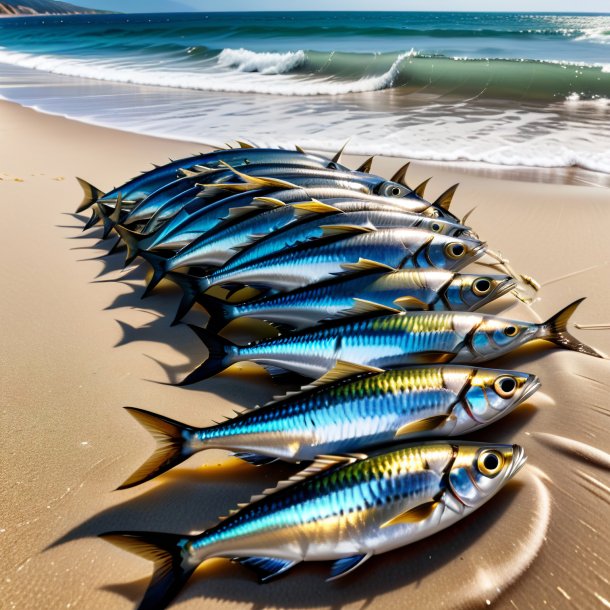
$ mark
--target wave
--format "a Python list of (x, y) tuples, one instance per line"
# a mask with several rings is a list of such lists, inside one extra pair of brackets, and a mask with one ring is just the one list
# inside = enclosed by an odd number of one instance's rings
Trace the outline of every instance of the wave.
[(554, 102), (568, 99), (590, 100), (610, 98), (610, 66), (527, 60), (453, 58), (442, 56), (421, 55), (414, 50), (398, 54), (342, 53), (297, 50), (283, 53), (256, 52), (244, 48), (215, 50), (204, 47), (189, 47), (181, 53), (166, 50), (164, 61), (148, 57), (89, 59), (57, 55), (24, 53), (0, 49), (0, 61), (28, 68), (64, 75), (108, 81), (216, 92), (272, 94), (286, 96), (342, 95), (378, 91), (394, 87), (406, 94), (421, 94), (468, 100), (473, 98), (512, 99), (523, 101)]

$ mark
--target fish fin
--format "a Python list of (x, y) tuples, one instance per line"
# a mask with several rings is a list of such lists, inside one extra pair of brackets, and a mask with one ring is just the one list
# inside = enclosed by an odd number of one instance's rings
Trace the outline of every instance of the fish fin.
[(191, 168), (191, 171), (194, 171), (198, 173), (196, 174), (204, 174), (212, 172), (217, 171), (217, 168), (214, 168), (203, 165), (196, 165)]
[[(436, 200), (433, 205), (442, 209), (448, 212), (454, 195), (460, 183), (456, 183), (456, 184), (450, 187), (441, 194)], [(466, 220), (466, 217), (463, 219)]]
[(450, 362), (455, 356), (455, 354), (449, 352), (431, 351), (409, 355), (409, 362), (414, 365), (419, 364), (437, 364)]
[(332, 162), (337, 164), (340, 163), (341, 158), (346, 148), (350, 141), (349, 137), (337, 153), (333, 156), (332, 161)]
[(396, 437), (430, 431), (435, 429), (441, 426), (448, 421), (449, 416), (445, 415), (439, 415), (418, 420), (408, 423), (402, 426), (396, 431), (395, 436)]
[(113, 226), (117, 224), (120, 220), (123, 207), (123, 203), (122, 193), (119, 193), (117, 198), (113, 212), (109, 215), (110, 220), (114, 223)]
[(189, 385), (209, 378), (221, 372), (227, 368), (232, 364), (230, 357), (238, 347), (235, 344), (213, 333), (206, 329), (190, 324), (186, 325), (193, 331), (209, 351), (208, 357), (176, 385), (183, 386)]
[(182, 176), (183, 177), (192, 177), (196, 176), (200, 174), (201, 173), (195, 170), (196, 169), (179, 168), (178, 171)]
[(328, 384), (353, 376), (366, 374), (370, 375), (384, 372), (384, 369), (339, 360), (332, 369), (318, 379), (307, 385), (302, 387), (302, 391), (310, 390)]
[(313, 199), (313, 200), (307, 202), (292, 204), (292, 207), (295, 211), (295, 215), (297, 218), (311, 214), (324, 214), (343, 213), (340, 209)]
[[(292, 183), (283, 180), (270, 177), (259, 177), (251, 176), (236, 169), (224, 161), (220, 161), (220, 165), (221, 165), (227, 168), (246, 183), (256, 187), (257, 188), (285, 188), (290, 189), (298, 187)], [(219, 183), (219, 186), (223, 186), (225, 183)]]
[(255, 572), (258, 577), (260, 583), (266, 582), (284, 573), (300, 562), (296, 561), (266, 557), (247, 557), (243, 558), (234, 558), (233, 561), (251, 569)]
[(170, 272), (166, 277), (179, 286), (183, 292), (182, 298), (172, 324), (175, 325), (186, 315), (197, 301), (200, 294), (208, 288), (208, 283), (207, 278), (205, 278), (174, 272)]
[(218, 333), (235, 318), (235, 305), (213, 296), (206, 294), (200, 294), (196, 297), (196, 301), (207, 311), (209, 318), (206, 327), (209, 331)]
[(270, 464), (278, 460), (278, 458), (263, 455), (249, 452), (235, 452), (233, 456), (255, 466), (261, 466), (265, 465)]
[(540, 338), (553, 343), (562, 348), (601, 358), (605, 356), (581, 342), (569, 333), (567, 329), (567, 324), (576, 309), (585, 299), (584, 297), (575, 301), (558, 312), (541, 325), (543, 333)]
[(113, 245), (108, 252), (108, 255), (111, 255), (121, 250), (124, 243), (123, 239), (119, 236)]
[(425, 191), (428, 184), (431, 178), (429, 178), (425, 180), (414, 189), (413, 188), (413, 193), (420, 198), (424, 198)]
[(354, 555), (352, 556), (341, 558), (332, 563), (330, 575), (326, 580), (329, 582), (345, 576), (367, 561), (372, 556), (371, 552), (366, 554)]
[(295, 145), (295, 150), (300, 153), (305, 154), (307, 154), (305, 150), (301, 147), (299, 145)]
[(365, 173), (370, 173), (372, 165), (372, 163), (375, 157), (371, 155), (371, 157), (364, 161), (355, 171)]
[(100, 201), (97, 204), (98, 213), (103, 225), (103, 231), (102, 238), (107, 239), (115, 225), (115, 224), (111, 218), (114, 208)]
[(252, 149), (256, 148), (255, 146), (244, 141), (236, 140), (236, 142), (242, 150), (243, 149)]
[(326, 237), (349, 234), (361, 234), (375, 231), (375, 228), (371, 227), (354, 225), (322, 225), (319, 227), (322, 231), (322, 237)]
[(154, 572), (143, 599), (138, 606), (138, 610), (160, 610), (168, 605), (188, 580), (197, 567), (196, 563), (187, 561), (183, 554), (185, 544), (193, 537), (184, 535), (150, 532), (126, 531), (112, 531), (98, 535), (103, 539), (123, 549), (154, 562)]
[(140, 251), (140, 242), (144, 240), (147, 236), (127, 228), (121, 225), (116, 225), (115, 228), (120, 237), (127, 247), (127, 253), (125, 261), (125, 265), (129, 265), (136, 257)]
[(380, 271), (396, 271), (396, 269), (385, 264), (374, 261), (368, 259), (360, 258), (357, 263), (346, 263), (341, 265), (341, 268), (345, 271), (371, 271), (375, 270)]
[(141, 250), (138, 254), (148, 262), (152, 269), (152, 276), (141, 298), (143, 299), (149, 296), (152, 291), (163, 278), (167, 271), (167, 267), (169, 259), (156, 253), (144, 250)]
[(76, 179), (83, 191), (83, 198), (76, 211), (78, 213), (84, 211), (90, 207), (100, 199), (105, 196), (105, 193), (82, 178), (76, 177)]
[(100, 216), (97, 204), (96, 206), (91, 208), (91, 216), (84, 226), (82, 231), (85, 231), (91, 228), (99, 222)]
[(404, 296), (396, 299), (392, 302), (404, 310), (429, 310), (429, 305), (421, 300), (415, 297), (411, 296)]
[(417, 506), (396, 516), (384, 523), (379, 527), (383, 528), (388, 527), (393, 525), (402, 524), (418, 523), (428, 518), (434, 511), (439, 504), (439, 501), (430, 501)]
[(353, 298), (354, 306), (339, 313), (339, 317), (357, 316), (369, 314), (382, 314), (389, 315), (399, 313), (401, 313), (401, 310), (371, 301), (358, 298)]
[(401, 167), (397, 170), (395, 174), (391, 177), (390, 181), (399, 183), (409, 188), (407, 184), (405, 179), (407, 171), (410, 165), (410, 162), (407, 162)]
[(191, 456), (193, 452), (187, 445), (187, 437), (194, 432), (194, 428), (172, 419), (138, 408), (126, 407), (127, 412), (139, 422), (157, 441), (157, 449), (133, 474), (118, 487), (119, 490), (130, 488), (152, 479), (179, 464)]
[(318, 474), (322, 472), (326, 472), (339, 467), (349, 465), (369, 457), (365, 454), (355, 453), (356, 454), (332, 455), (318, 455), (315, 459), (308, 467), (287, 479), (278, 482), (276, 486), (271, 488), (266, 489), (260, 494), (255, 495), (250, 499), (250, 503), (256, 502), (280, 490), (288, 487)]
[(251, 206), (258, 207), (264, 209), (272, 209), (286, 206), (286, 203), (274, 198), (270, 197), (257, 197), (253, 199)]
[(232, 208), (229, 209), (227, 216), (225, 216), (223, 220), (231, 220), (235, 219), (240, 218), (249, 214), (253, 214), (257, 208), (251, 205), (247, 205), (249, 206), (244, 206)]
[(202, 190), (195, 196), (202, 199), (212, 199), (221, 196), (227, 196), (222, 191), (227, 191), (239, 193), (260, 189), (262, 187), (249, 183), (215, 183), (210, 184), (203, 184), (197, 185), (202, 187)]

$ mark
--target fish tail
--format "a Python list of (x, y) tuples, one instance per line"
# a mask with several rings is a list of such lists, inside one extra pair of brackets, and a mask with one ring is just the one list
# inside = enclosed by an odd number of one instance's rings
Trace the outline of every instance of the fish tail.
[(208, 349), (209, 353), (208, 358), (199, 365), (192, 371), (180, 382), (176, 385), (182, 386), (189, 385), (209, 378), (223, 371), (232, 364), (232, 357), (236, 352), (238, 348), (235, 344), (203, 328), (189, 324), (189, 326)]
[(160, 610), (167, 607), (185, 584), (198, 566), (196, 562), (189, 559), (185, 546), (194, 537), (185, 535), (152, 532), (130, 531), (111, 531), (99, 535), (105, 540), (123, 549), (154, 562), (154, 572), (145, 594), (137, 610)]
[(98, 223), (100, 219), (99, 212), (97, 206), (91, 208), (91, 216), (88, 220), (83, 227), (83, 232), (87, 231)]
[(195, 429), (178, 421), (141, 409), (127, 406), (126, 410), (157, 440), (157, 447), (153, 454), (125, 481), (116, 489), (120, 490), (130, 488), (152, 479), (158, 476), (184, 461), (203, 447), (200, 446), (196, 448), (191, 444)]
[(101, 219), (103, 226), (103, 234), (102, 236), (104, 240), (109, 236), (116, 223), (113, 220), (112, 215), (115, 209), (102, 202), (98, 202), (97, 205), (99, 217)]
[(200, 294), (196, 300), (202, 305), (208, 313), (209, 317), (206, 327), (208, 331), (218, 333), (236, 317), (236, 305), (207, 294)]
[(187, 314), (195, 303), (201, 299), (201, 293), (205, 291), (209, 286), (209, 280), (205, 277), (199, 277), (181, 273), (171, 272), (167, 276), (182, 289), (183, 295), (175, 316), (171, 324), (173, 326), (179, 323), (182, 318)]
[(152, 269), (152, 276), (141, 298), (143, 299), (149, 296), (158, 283), (163, 279), (167, 272), (168, 259), (158, 254), (146, 250), (142, 250), (138, 254), (149, 263)]
[(76, 179), (83, 190), (83, 199), (77, 209), (77, 213), (81, 212), (87, 209), (106, 194), (102, 191), (83, 179), (76, 177)]
[(125, 261), (125, 265), (129, 265), (141, 251), (141, 243), (147, 236), (117, 224), (115, 229), (127, 247), (127, 253)]
[(576, 309), (586, 298), (582, 298), (575, 301), (558, 312), (541, 325), (542, 331), (541, 338), (553, 343), (562, 348), (601, 358), (605, 358), (602, 354), (581, 342), (568, 332), (567, 328), (567, 324)]

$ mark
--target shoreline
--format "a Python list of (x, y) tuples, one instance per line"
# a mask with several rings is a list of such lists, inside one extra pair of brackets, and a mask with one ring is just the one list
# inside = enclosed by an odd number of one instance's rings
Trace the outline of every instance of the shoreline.
[[(188, 388), (157, 384), (182, 375), (206, 354), (187, 326), (168, 327), (178, 298), (166, 287), (145, 301), (139, 300), (146, 270), (142, 264), (122, 270), (122, 254), (106, 256), (110, 243), (98, 241), (99, 232), (82, 233), (82, 219), (72, 214), (83, 195), (73, 177), (77, 175), (106, 190), (156, 162), (196, 153), (200, 145), (93, 126), (0, 101), (0, 123), (5, 146), (0, 151), (0, 192), (4, 221), (1, 316), (2, 406), (7, 478), (0, 509), (0, 543), (7, 556), (2, 590), (7, 607), (70, 607), (131, 609), (141, 597), (152, 566), (95, 537), (106, 530), (202, 531), (239, 502), (295, 472), (289, 466), (250, 467), (219, 451), (204, 452), (157, 480), (127, 491), (112, 491), (149, 456), (154, 442), (121, 408), (128, 405), (149, 409), (195, 425), (207, 425), (239, 408), (263, 404), (279, 391), (263, 372), (234, 368), (229, 373)], [(371, 560), (356, 575), (336, 584), (325, 583), (327, 564), (301, 566), (285, 578), (261, 588), (244, 569), (219, 559), (199, 571), (175, 602), (185, 609), (238, 610), (254, 605), (266, 608), (361, 608), (399, 610), (408, 598), (415, 608), (479, 608), (491, 603), (500, 610), (512, 608), (566, 607), (566, 594), (578, 608), (595, 608), (605, 596), (603, 555), (608, 501), (603, 490), (610, 452), (608, 433), (610, 362), (556, 349), (538, 349), (489, 364), (536, 373), (544, 383), (542, 391), (499, 423), (469, 438), (522, 444), (527, 448), (528, 464), (514, 483), (473, 517), (437, 536)], [(415, 160), (407, 176), (415, 185), (434, 173), (426, 194), (432, 199), (457, 181), (461, 183), (451, 209), (460, 217), (475, 206), (470, 223), (491, 247), (504, 253), (518, 272), (529, 274), (543, 285), (532, 308), (514, 301), (503, 315), (525, 319), (545, 319), (576, 298), (588, 296), (573, 318), (579, 325), (609, 324), (610, 266), (606, 234), (610, 221), (608, 191), (597, 187), (538, 183), (472, 175), (457, 166), (434, 168)], [(610, 331), (575, 329), (573, 334), (605, 353), (610, 353)], [(373, 172), (390, 177), (402, 160), (376, 157)], [(346, 156), (346, 164), (355, 168), (363, 157)], [(204, 314), (197, 310), (189, 319), (196, 323)]]

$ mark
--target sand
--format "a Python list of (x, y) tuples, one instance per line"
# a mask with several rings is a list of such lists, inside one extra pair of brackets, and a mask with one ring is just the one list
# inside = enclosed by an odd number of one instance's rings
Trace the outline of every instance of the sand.
[[(121, 408), (127, 405), (142, 407), (202, 426), (231, 413), (233, 407), (264, 403), (277, 389), (263, 373), (234, 371), (187, 389), (154, 383), (185, 372), (206, 353), (187, 327), (168, 327), (177, 299), (162, 290), (146, 301), (139, 301), (145, 270), (139, 265), (122, 272), (122, 254), (106, 257), (108, 242), (98, 242), (99, 232), (81, 233), (82, 221), (71, 213), (81, 199), (76, 174), (105, 189), (158, 162), (199, 151), (202, 146), (118, 132), (48, 116), (0, 102), (0, 199), (2, 208), (1, 327), (2, 434), (0, 530), (0, 607), (5, 608), (131, 608), (141, 599), (152, 565), (95, 537), (111, 528), (185, 532), (202, 530), (249, 496), (295, 470), (286, 466), (250, 467), (218, 451), (201, 454), (156, 481), (128, 491), (112, 492), (150, 453), (154, 442)], [(552, 349), (523, 350), (500, 364), (539, 374), (544, 390), (501, 422), (475, 435), (478, 440), (521, 442), (529, 454), (528, 466), (492, 502), (456, 527), (427, 540), (374, 559), (356, 573), (336, 583), (324, 583), (329, 564), (300, 566), (285, 578), (261, 588), (245, 568), (214, 560), (199, 571), (174, 603), (179, 608), (435, 608), (598, 608), (610, 606), (608, 516), (610, 444), (608, 433), (610, 362)], [(470, 222), (493, 248), (502, 251), (516, 269), (537, 279), (543, 286), (532, 309), (505, 299), (512, 315), (541, 320), (579, 296), (588, 296), (573, 320), (584, 325), (609, 325), (610, 259), (607, 232), (610, 221), (610, 192), (606, 188), (522, 182), (464, 172), (456, 165), (444, 167), (415, 163), (408, 174), (414, 184), (433, 173), (428, 194), (433, 197), (455, 182), (461, 182), (453, 207), (460, 214), (477, 205)], [(610, 354), (610, 330), (580, 330), (574, 334)], [(377, 159), (372, 170), (388, 176), (402, 163), (399, 159)]]

